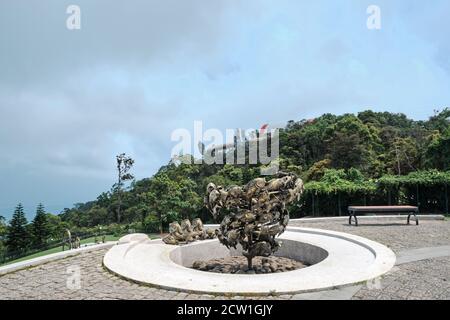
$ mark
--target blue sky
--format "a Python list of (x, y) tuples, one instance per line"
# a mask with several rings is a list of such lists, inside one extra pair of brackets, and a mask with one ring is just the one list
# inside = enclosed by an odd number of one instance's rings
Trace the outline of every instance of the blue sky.
[[(402, 112), (415, 119), (426, 119), (433, 111), (450, 105), (450, 18), (450, 2), (436, 0), (429, 4), (422, 1), (400, 0), (381, 1), (197, 0), (108, 1), (104, 0), (44, 1), (2, 0), (0, 7), (0, 214), (9, 218), (16, 203), (23, 202), (31, 218), (38, 202), (44, 203), (49, 211), (56, 212), (75, 203), (91, 200), (114, 183), (115, 155), (124, 151), (136, 159), (134, 171), (137, 178), (148, 177), (169, 160), (174, 143), (170, 141), (170, 133), (177, 128), (192, 129), (194, 120), (202, 120), (205, 128), (252, 128), (268, 122), (276, 124), (318, 116), (326, 112), (339, 114), (370, 109), (382, 111)], [(81, 30), (69, 31), (66, 26), (68, 4), (78, 4), (81, 10)], [(366, 9), (371, 3), (381, 8), (381, 30), (368, 30)]]

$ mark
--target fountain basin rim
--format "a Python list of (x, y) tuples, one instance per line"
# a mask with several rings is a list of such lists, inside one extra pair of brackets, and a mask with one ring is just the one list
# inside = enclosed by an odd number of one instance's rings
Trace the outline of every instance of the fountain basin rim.
[[(161, 240), (132, 241), (123, 243), (115, 246), (108, 251), (104, 258), (104, 266), (110, 271), (122, 277), (139, 283), (166, 289), (194, 293), (242, 295), (257, 295), (288, 294), (307, 292), (322, 290), (350, 285), (375, 278), (389, 271), (395, 264), (395, 254), (388, 248), (381, 244), (365, 238), (345, 233), (320, 229), (293, 227), (288, 227), (286, 232), (280, 236), (280, 240), (293, 241), (319, 247), (327, 251), (329, 255), (320, 262), (309, 267), (283, 273), (250, 275), (242, 274), (225, 274), (205, 272), (184, 267), (174, 262), (171, 253), (175, 250), (180, 250), (180, 247), (163, 244)], [(183, 246), (198, 249), (202, 246), (219, 244), (217, 240), (207, 240), (200, 242), (196, 242)]]

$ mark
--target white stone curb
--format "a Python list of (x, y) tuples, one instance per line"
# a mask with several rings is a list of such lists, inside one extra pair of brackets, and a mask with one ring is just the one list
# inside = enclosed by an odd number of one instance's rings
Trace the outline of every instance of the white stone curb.
[(92, 245), (84, 247), (77, 249), (68, 250), (47, 255), (23, 261), (7, 265), (0, 267), (0, 276), (5, 274), (35, 266), (46, 263), (52, 261), (57, 260), (68, 257), (77, 255), (81, 253), (97, 250), (104, 248), (108, 248), (114, 246), (118, 241), (109, 241), (101, 244)]

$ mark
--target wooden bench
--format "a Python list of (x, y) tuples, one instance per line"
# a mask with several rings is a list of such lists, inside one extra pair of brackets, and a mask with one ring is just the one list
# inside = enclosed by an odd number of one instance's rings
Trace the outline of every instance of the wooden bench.
[(401, 205), (401, 206), (348, 206), (349, 216), (349, 224), (352, 225), (352, 217), (354, 217), (355, 225), (358, 226), (358, 222), (357, 217), (358, 214), (367, 213), (377, 214), (394, 213), (408, 213), (407, 224), (410, 224), (410, 218), (412, 214), (415, 217), (416, 225), (419, 225), (419, 221), (416, 214), (419, 210), (418, 207), (414, 206)]

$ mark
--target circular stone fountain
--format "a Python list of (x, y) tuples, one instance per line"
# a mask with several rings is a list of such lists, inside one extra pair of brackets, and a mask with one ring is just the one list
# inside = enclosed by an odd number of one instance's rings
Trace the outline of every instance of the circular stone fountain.
[(394, 265), (396, 259), (395, 255), (390, 249), (379, 243), (355, 235), (319, 229), (289, 227), (279, 238), (283, 243), (275, 255), (305, 262), (309, 267), (287, 272), (266, 274), (230, 274), (214, 273), (191, 269), (193, 262), (197, 260), (207, 260), (241, 254), (236, 250), (229, 250), (217, 240), (208, 240), (195, 242), (182, 246), (168, 245), (159, 240), (150, 240), (142, 236), (128, 236), (107, 252), (103, 262), (105, 267), (112, 272), (124, 278), (137, 282), (171, 290), (200, 293), (243, 295), (264, 295), (297, 293), (329, 289), (361, 282), (375, 278), (389, 271)]

